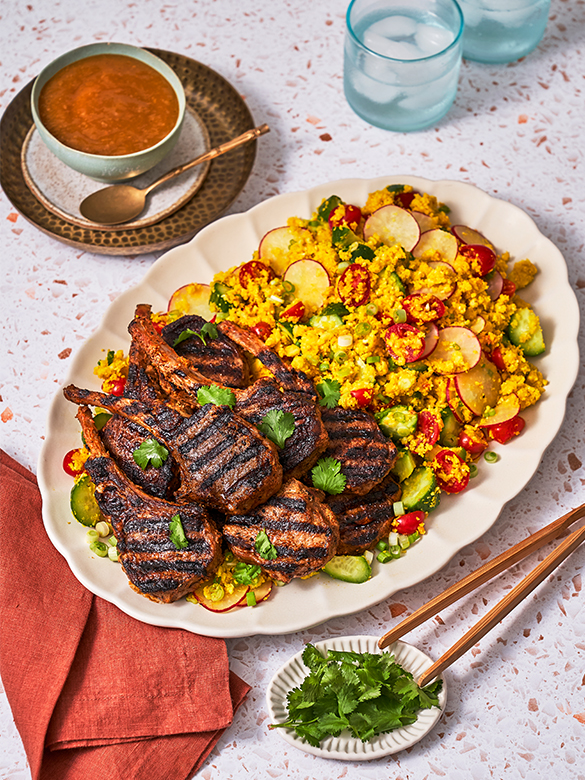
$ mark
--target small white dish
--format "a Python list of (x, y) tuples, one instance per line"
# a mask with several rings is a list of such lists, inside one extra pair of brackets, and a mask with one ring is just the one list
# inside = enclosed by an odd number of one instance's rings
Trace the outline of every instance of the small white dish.
[[(24, 142), (21, 155), (22, 171), (27, 186), (48, 211), (77, 226), (92, 229), (97, 225), (81, 215), (79, 205), (87, 196), (107, 186), (67, 166), (48, 148), (33, 124)], [(139, 217), (122, 225), (98, 226), (100, 230), (126, 230), (140, 228), (155, 224), (176, 211), (193, 197), (204, 181), (211, 163), (207, 161), (187, 171), (154, 190), (147, 200), (146, 207)], [(168, 171), (197, 157), (210, 149), (209, 133), (199, 115), (188, 105), (178, 141), (172, 151), (151, 169), (133, 179), (132, 185), (143, 189)]]
[[(320, 747), (315, 747), (297, 736), (292, 729), (279, 728), (274, 730), (289, 744), (303, 751), (322, 758), (350, 761), (363, 761), (381, 758), (401, 751), (414, 745), (430, 732), (438, 722), (446, 706), (447, 698), (447, 687), (444, 679), (439, 697), (440, 707), (422, 710), (415, 723), (380, 735), (365, 743), (345, 732), (338, 737), (331, 737), (321, 742)], [(378, 648), (378, 637), (368, 636), (335, 637), (314, 644), (319, 651), (332, 650), (379, 654), (386, 652), (393, 654), (397, 663), (413, 674), (415, 680), (434, 663), (429, 656), (408, 643), (397, 641), (383, 651)], [(271, 723), (283, 723), (287, 718), (286, 696), (290, 690), (300, 685), (309, 672), (302, 660), (302, 650), (286, 662), (272, 677), (267, 690), (267, 702)]]

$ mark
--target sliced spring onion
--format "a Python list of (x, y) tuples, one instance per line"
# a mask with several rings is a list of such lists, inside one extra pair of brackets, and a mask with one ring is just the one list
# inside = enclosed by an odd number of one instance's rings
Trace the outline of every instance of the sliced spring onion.
[(339, 348), (346, 348), (350, 347), (353, 343), (353, 337), (349, 334), (345, 334), (338, 337), (337, 341)]
[(488, 451), (484, 453), (484, 459), (489, 463), (495, 463), (498, 459), (498, 454), (492, 451)]
[(108, 554), (108, 546), (103, 542), (95, 540), (90, 545), (90, 550), (100, 557), (106, 557)]
[(253, 591), (249, 591), (246, 595), (246, 601), (248, 606), (252, 607), (256, 605), (257, 603), (255, 594)]
[(391, 552), (387, 551), (382, 551), (377, 555), (377, 560), (378, 562), (383, 564), (388, 562), (394, 559), (394, 555)]
[(476, 465), (472, 463), (472, 464), (469, 465), (470, 473), (470, 478), (475, 478), (478, 474), (478, 469)]
[(94, 528), (90, 528), (86, 533), (86, 537), (89, 543), (98, 540), (99, 536), (99, 535), (98, 531)]
[(399, 533), (398, 538), (399, 545), (401, 549), (406, 549), (410, 546), (410, 542), (409, 537), (405, 535), (400, 534)]
[(342, 364), (346, 361), (348, 356), (346, 352), (344, 351), (338, 351), (334, 353), (334, 361), (341, 365)]
[(100, 521), (95, 525), (95, 529), (100, 537), (104, 537), (109, 536), (112, 530), (108, 522), (104, 521)]
[(377, 543), (376, 548), (380, 551), (387, 551), (389, 546), (387, 541), (381, 540)]
[(269, 300), (278, 304), (283, 304), (284, 300), (280, 297), (274, 294), (268, 297), (268, 301)]
[(282, 284), (284, 289), (287, 293), (293, 293), (296, 289), (294, 284), (288, 280), (284, 280)]
[(404, 506), (402, 502), (403, 501), (393, 502), (393, 509), (395, 517), (397, 517), (401, 516), (405, 514)]
[(366, 358), (366, 363), (369, 364), (374, 364), (380, 362), (380, 357), (376, 355), (372, 355)]
[(391, 532), (389, 535), (388, 543), (389, 543), (390, 548), (395, 547), (398, 545), (398, 534), (395, 532)]
[(114, 562), (117, 562), (119, 559), (119, 555), (116, 547), (114, 546), (109, 546), (107, 552), (107, 554), (108, 558)]
[(354, 333), (356, 337), (361, 338), (368, 335), (372, 331), (372, 327), (369, 322), (359, 322), (356, 327)]
[(319, 366), (320, 373), (328, 370), (329, 368), (329, 364), (325, 362), (322, 362)]
[(371, 316), (375, 316), (378, 312), (378, 307), (375, 303), (371, 303), (366, 306), (366, 313)]
[(345, 262), (340, 262), (339, 264), (338, 262), (337, 269), (340, 271), (342, 271), (346, 269), (350, 264), (351, 263)]
[(407, 314), (405, 310), (401, 308), (397, 308), (393, 313), (393, 319), (395, 323), (405, 323), (407, 320)]

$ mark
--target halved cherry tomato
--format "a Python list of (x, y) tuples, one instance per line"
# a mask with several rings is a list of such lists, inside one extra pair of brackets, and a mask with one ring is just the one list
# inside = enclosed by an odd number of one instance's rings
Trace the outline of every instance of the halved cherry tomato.
[(423, 438), (425, 443), (431, 446), (437, 442), (440, 432), (439, 422), (437, 416), (428, 410), (423, 410), (418, 414), (417, 429), (417, 433)]
[(160, 334), (165, 326), (165, 323), (161, 322), (157, 322), (153, 321), (152, 324), (155, 330)]
[(440, 488), (448, 493), (459, 493), (467, 487), (470, 477), (470, 470), (468, 465), (459, 456), (459, 455), (451, 450), (444, 449), (439, 451), (435, 457), (436, 466), (434, 470)]
[(84, 449), (82, 448), (75, 448), (66, 453), (66, 455), (64, 456), (62, 465), (65, 472), (70, 476), (75, 477), (82, 473), (85, 469), (84, 464), (80, 466), (75, 465), (73, 461), (74, 457)]
[(347, 226), (355, 229), (359, 224), (362, 218), (362, 213), (359, 207), (349, 204), (342, 204), (331, 210), (328, 220), (330, 228), (341, 226)]
[(116, 396), (122, 396), (124, 392), (126, 383), (126, 378), (122, 377), (113, 382), (109, 390), (109, 393)]
[(425, 519), (425, 512), (418, 510), (403, 515), (399, 517), (399, 521), (396, 530), (398, 533), (408, 535), (414, 533)]
[(394, 361), (398, 364), (409, 363), (418, 360), (424, 351), (425, 345), (425, 334), (414, 326), (406, 323), (396, 323), (388, 328), (385, 332), (386, 349)]
[(404, 208), (409, 209), (416, 194), (420, 194), (415, 190), (408, 192), (402, 192), (398, 194), (394, 197), (395, 204)]
[(372, 388), (359, 388), (361, 389), (352, 390), (351, 395), (355, 398), (357, 402), (359, 407), (364, 407), (368, 406), (371, 402), (373, 397), (374, 392)]
[(440, 319), (445, 312), (445, 305), (440, 299), (433, 295), (428, 293), (414, 293), (404, 298), (402, 302), (402, 307), (406, 312), (410, 322), (431, 322)]
[(459, 433), (458, 440), (458, 445), (465, 449), (473, 459), (477, 457), (487, 448), (488, 443), (481, 434), (474, 431), (464, 429)]
[(272, 327), (267, 322), (261, 321), (251, 327), (252, 332), (259, 338), (264, 341), (271, 335), (272, 331)]
[(353, 263), (347, 267), (340, 277), (337, 284), (337, 291), (343, 303), (350, 306), (357, 307), (368, 302), (370, 297), (371, 285), (371, 276), (369, 270), (364, 266), (358, 263)]
[(305, 307), (302, 301), (297, 301), (289, 307), (280, 314), (280, 319), (284, 319), (295, 322), (299, 322), (305, 314)]
[(496, 260), (496, 254), (490, 247), (479, 244), (468, 244), (459, 247), (459, 253), (468, 259), (474, 272), (482, 277), (491, 272), (495, 266)]
[(501, 371), (506, 371), (507, 369), (504, 361), (502, 352), (500, 347), (495, 347), (491, 353), (491, 362)]
[(261, 281), (270, 282), (274, 277), (274, 273), (270, 267), (259, 261), (251, 261), (244, 264), (239, 271), (239, 279), (240, 283), (243, 287), (247, 287), (250, 282)]
[(511, 298), (515, 294), (516, 290), (516, 285), (510, 280), (504, 278), (502, 289), (500, 294), (506, 295)]
[(521, 433), (525, 426), (525, 420), (517, 414), (516, 416), (507, 421), (490, 426), (487, 426), (487, 430), (491, 438), (502, 444), (505, 444), (513, 438)]

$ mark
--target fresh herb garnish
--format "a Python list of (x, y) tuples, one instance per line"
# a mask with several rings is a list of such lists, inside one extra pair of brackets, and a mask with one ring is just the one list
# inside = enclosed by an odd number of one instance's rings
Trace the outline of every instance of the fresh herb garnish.
[(169, 536), (171, 541), (178, 550), (182, 549), (187, 547), (189, 543), (185, 535), (180, 516), (178, 513), (172, 517), (169, 526)]
[(270, 440), (282, 449), (287, 439), (294, 433), (295, 427), (295, 419), (292, 413), (274, 409), (268, 412), (262, 419), (261, 423), (258, 425), (258, 429)]
[(232, 304), (226, 299), (216, 283), (212, 286), (212, 290), (210, 295), (209, 302), (215, 304), (220, 311), (227, 314), (232, 307)]
[(156, 468), (160, 468), (168, 457), (168, 450), (154, 439), (150, 438), (143, 441), (133, 452), (133, 458), (137, 465), (144, 471), (149, 464)]
[(262, 530), (257, 534), (254, 545), (255, 549), (259, 556), (265, 560), (272, 560), (276, 558), (278, 554), (276, 549), (270, 540), (265, 530)]
[(114, 359), (115, 355), (115, 351), (113, 350), (108, 350), (107, 353), (106, 362), (107, 360), (107, 365), (111, 365)]
[(323, 315), (335, 315), (341, 318), (345, 317), (349, 314), (349, 310), (343, 303), (339, 302), (332, 302), (323, 309), (321, 313)]
[(203, 386), (197, 390), (197, 399), (200, 405), (204, 405), (210, 403), (216, 405), (228, 405), (231, 409), (235, 405), (236, 399), (234, 394), (231, 390), (214, 385)]
[(327, 221), (331, 212), (336, 208), (343, 203), (340, 197), (336, 195), (332, 195), (321, 203), (317, 210), (317, 217), (320, 221), (325, 222)]
[(340, 394), (341, 386), (337, 380), (332, 380), (324, 379), (324, 381), (316, 385), (316, 389), (321, 397), (319, 400), (319, 405), (324, 406), (330, 409), (338, 405), (341, 393)]
[(283, 723), (271, 724), (271, 728), (282, 727), (294, 729), (297, 735), (316, 747), (328, 736), (337, 737), (346, 728), (352, 736), (365, 742), (380, 734), (414, 723), (420, 710), (439, 706), (438, 694), (443, 684), (439, 679), (422, 689), (418, 687), (411, 673), (402, 668), (390, 653), (374, 654), (328, 650), (325, 656), (312, 645), (308, 643), (301, 658), (310, 671), (299, 687), (292, 689), (287, 695), (288, 719)]
[(175, 347), (182, 342), (193, 336), (200, 338), (204, 345), (207, 346), (206, 338), (217, 338), (218, 334), (217, 328), (215, 324), (207, 321), (201, 328), (199, 332), (193, 331), (192, 329), (188, 328), (182, 331), (174, 342), (172, 347)]
[(339, 461), (330, 457), (322, 457), (311, 470), (313, 485), (317, 488), (322, 490), (330, 494), (339, 494), (344, 490), (346, 482), (346, 477), (341, 472), (341, 465)]
[(248, 564), (238, 560), (233, 570), (233, 576), (235, 581), (240, 584), (251, 585), (260, 574), (261, 572), (260, 566), (253, 564)]

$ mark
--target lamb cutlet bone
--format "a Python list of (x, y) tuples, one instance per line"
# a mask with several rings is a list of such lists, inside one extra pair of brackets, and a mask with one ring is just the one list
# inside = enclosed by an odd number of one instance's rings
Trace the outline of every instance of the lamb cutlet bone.
[[(259, 425), (268, 411), (277, 410), (292, 413), (295, 419), (295, 431), (279, 451), (279, 457), (286, 477), (300, 477), (312, 468), (326, 448), (328, 439), (319, 408), (315, 402), (315, 392), (311, 382), (311, 392), (306, 391), (306, 382), (310, 382), (306, 376), (290, 369), (255, 336), (243, 330), (233, 323), (225, 321), (218, 326), (228, 339), (238, 340), (239, 344), (267, 364), (275, 373), (277, 379), (262, 378), (246, 389), (229, 387), (236, 399), (235, 412), (252, 424)], [(176, 353), (154, 328), (150, 316), (150, 308), (144, 304), (137, 306), (135, 317), (129, 327), (133, 344), (158, 374), (160, 384), (169, 395), (170, 400), (179, 400), (183, 407), (196, 406), (196, 391), (204, 385), (226, 386), (206, 377)]]
[[(220, 563), (222, 547), (221, 537), (205, 508), (194, 502), (185, 504), (152, 497), (132, 483), (109, 455), (95, 427), (91, 413), (87, 406), (81, 406), (77, 413), (90, 454), (85, 466), (95, 486), (95, 496), (101, 510), (111, 523), (116, 537), (119, 559), (133, 590), (156, 602), (170, 603), (182, 597), (211, 576)], [(170, 522), (178, 515), (188, 544), (179, 550), (170, 537)]]
[(208, 404), (195, 410), (189, 417), (184, 418), (161, 401), (144, 402), (82, 389), (70, 385), (64, 389), (64, 396), (73, 403), (103, 407), (140, 425), (162, 442), (178, 464), (180, 475), (180, 486), (176, 493), (178, 499), (199, 501), (226, 514), (244, 513), (265, 501), (279, 489), (282, 483), (282, 470), (274, 444), (263, 437), (255, 427), (232, 412), (229, 407)]

